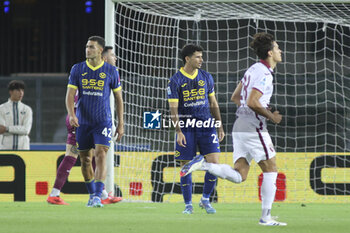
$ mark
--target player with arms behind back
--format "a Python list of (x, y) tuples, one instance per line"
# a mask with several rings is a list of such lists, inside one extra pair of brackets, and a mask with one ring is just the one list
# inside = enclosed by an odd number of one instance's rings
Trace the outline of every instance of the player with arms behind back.
[(236, 103), (239, 107), (236, 112), (237, 118), (234, 124), (232, 133), (233, 139), (234, 163), (234, 170), (228, 164), (215, 164), (205, 162), (203, 158), (195, 158), (192, 163), (190, 171), (198, 169), (209, 171), (212, 174), (235, 183), (240, 183), (246, 179), (248, 174), (251, 162), (254, 159), (258, 164), (263, 172), (263, 180), (261, 188), (262, 206), (262, 215), (258, 224), (270, 226), (283, 226), (288, 224), (276, 221), (271, 215), (272, 204), (275, 199), (277, 171), (275, 152), (271, 139), (266, 126), (266, 120), (269, 120), (277, 124), (281, 122), (282, 118), (278, 111), (271, 112), (268, 107), (273, 91), (273, 70), (282, 60), (281, 55), (281, 51), (273, 36), (267, 33), (257, 33), (251, 43), (251, 47), (260, 59), (260, 61), (254, 64), (246, 71), (244, 76), (232, 95), (231, 100)]
[[(219, 141), (222, 141), (225, 135), (221, 121), (221, 117), (219, 107), (215, 97), (213, 77), (206, 71), (200, 69), (203, 62), (202, 52), (203, 50), (200, 46), (189, 44), (182, 49), (181, 54), (184, 64), (180, 69), (170, 80), (168, 88), (168, 99), (171, 112), (172, 121), (175, 123), (182, 121), (186, 124), (181, 128), (179, 124), (176, 125), (176, 146), (175, 159), (180, 160), (181, 166), (196, 156), (197, 145), (201, 154), (205, 156), (207, 161), (213, 163), (219, 163), (219, 158), (220, 148)], [(212, 214), (216, 212), (209, 202), (210, 195), (214, 189), (216, 182), (216, 177), (208, 172), (206, 172), (203, 190), (203, 195), (199, 204), (200, 207), (205, 209), (208, 214)], [(192, 197), (192, 177), (190, 175), (181, 177), (181, 188), (186, 206), (183, 213), (188, 214), (193, 214)], [(212, 114), (220, 124), (217, 136), (216, 128), (211, 125), (199, 127), (201, 124), (193, 126), (185, 125), (189, 122), (203, 123), (209, 119), (213, 120)]]
[[(72, 168), (75, 164), (78, 156), (78, 152), (76, 144), (75, 127), (71, 126), (69, 122), (69, 115), (67, 114), (66, 120), (67, 134), (66, 149), (65, 156), (57, 169), (57, 173), (53, 188), (47, 199), (48, 203), (56, 205), (68, 205), (60, 196), (60, 192), (66, 181)], [(105, 48), (102, 53), (102, 59), (106, 62), (116, 67), (116, 58), (113, 52), (113, 47), (109, 46), (105, 46)], [(115, 197), (108, 194), (106, 190), (103, 188), (101, 199), (102, 204), (110, 204), (117, 203), (123, 199), (120, 197)], [(74, 112), (76, 109), (76, 105), (78, 100), (78, 96), (76, 94), (74, 101), (75, 105), (74, 108)], [(93, 168), (95, 171), (96, 165), (93, 158)], [(93, 149), (88, 152), (93, 154)]]
[[(119, 74), (116, 67), (104, 62), (101, 57), (105, 44), (104, 39), (98, 36), (93, 36), (88, 39), (86, 46), (86, 61), (74, 65), (70, 74), (66, 98), (66, 106), (69, 116), (69, 121), (72, 126), (76, 127), (76, 133), (77, 147), (80, 156), (82, 173), (90, 196), (89, 201), (87, 206), (98, 207), (103, 207), (101, 200), (101, 194), (104, 187), (104, 181), (106, 177), (106, 154), (109, 148), (112, 138), (112, 123), (109, 97), (112, 90), (115, 97), (119, 122), (116, 131), (118, 135), (117, 141), (119, 141), (123, 135), (124, 131), (123, 124), (123, 104), (121, 92), (121, 87)], [(90, 150), (95, 147), (94, 155), (96, 160), (96, 170), (94, 174), (91, 162), (92, 158)], [(76, 115), (74, 111), (74, 99), (77, 90), (79, 91)]]

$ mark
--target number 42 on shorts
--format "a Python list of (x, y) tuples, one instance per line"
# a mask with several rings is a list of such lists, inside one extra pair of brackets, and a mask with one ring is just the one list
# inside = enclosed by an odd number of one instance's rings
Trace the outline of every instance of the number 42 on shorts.
[(103, 134), (106, 138), (107, 137), (111, 138), (112, 136), (111, 137), (112, 132), (111, 128), (109, 128), (105, 127), (102, 132), (102, 136)]

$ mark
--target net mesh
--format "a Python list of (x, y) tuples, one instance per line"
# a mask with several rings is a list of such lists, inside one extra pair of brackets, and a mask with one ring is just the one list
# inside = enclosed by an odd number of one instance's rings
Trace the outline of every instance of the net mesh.
[[(340, 188), (330, 185), (321, 178), (321, 169), (326, 168), (333, 168), (326, 178), (333, 176), (337, 183), (343, 184), (343, 195), (350, 195), (350, 190), (346, 184), (346, 173), (339, 172), (339, 168), (345, 168), (350, 161), (346, 155), (340, 160), (338, 155), (323, 156), (324, 153), (349, 151), (350, 101), (350, 58), (350, 4), (238, 3), (152, 3), (118, 2), (115, 9), (116, 27), (115, 35), (116, 41), (115, 47), (123, 85), (126, 124), (125, 135), (118, 149), (131, 152), (121, 152), (120, 166), (116, 174), (117, 182), (126, 199), (147, 201), (182, 200), (181, 195), (171, 195), (181, 193), (178, 174), (179, 168), (174, 159), (174, 130), (167, 128), (152, 130), (143, 128), (143, 113), (159, 110), (165, 120), (169, 114), (166, 90), (169, 78), (183, 65), (178, 53), (186, 43), (200, 44), (204, 49), (203, 55), (205, 60), (203, 68), (214, 76), (216, 95), (220, 108), (226, 135), (221, 147), (223, 153), (219, 162), (232, 164), (232, 138), (230, 134), (235, 117), (236, 106), (230, 100), (233, 91), (245, 72), (258, 59), (248, 46), (254, 34), (263, 31), (274, 35), (283, 53), (283, 62), (275, 68), (274, 93), (270, 105), (281, 112), (284, 118), (280, 125), (269, 124), (269, 130), (277, 151), (285, 153), (279, 157), (279, 169), (287, 174), (289, 201), (297, 201), (306, 200), (308, 195), (316, 195), (310, 200), (322, 200), (316, 194), (330, 192), (334, 200), (339, 200), (335, 193)], [(224, 181), (218, 182), (216, 199), (230, 202), (246, 200), (257, 201), (257, 178), (261, 171), (253, 164), (249, 180), (239, 188), (239, 193), (232, 191), (238, 187)], [(200, 193), (204, 175), (200, 173), (193, 179), (198, 182), (194, 189), (194, 193)], [(319, 157), (318, 163), (312, 163)]]

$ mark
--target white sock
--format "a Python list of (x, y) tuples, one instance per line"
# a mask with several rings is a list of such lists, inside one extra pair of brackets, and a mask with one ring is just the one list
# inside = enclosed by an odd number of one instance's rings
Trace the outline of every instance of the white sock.
[(274, 200), (276, 191), (276, 186), (277, 172), (269, 172), (267, 173), (263, 173), (263, 181), (261, 187), (262, 208), (262, 219), (270, 219), (271, 217), (271, 212), (272, 204)]
[(101, 199), (104, 200), (107, 198), (108, 198), (108, 194), (106, 190), (104, 188), (101, 194)]
[(60, 190), (59, 190), (55, 188), (53, 188), (49, 196), (54, 197), (55, 196), (59, 196), (60, 194)]
[(229, 180), (230, 181), (236, 183), (240, 183), (242, 182), (242, 178), (239, 172), (234, 169), (230, 166), (226, 164), (220, 164), (208, 163), (204, 163), (203, 168), (204, 170), (204, 168), (209, 172), (214, 175), (220, 178)]

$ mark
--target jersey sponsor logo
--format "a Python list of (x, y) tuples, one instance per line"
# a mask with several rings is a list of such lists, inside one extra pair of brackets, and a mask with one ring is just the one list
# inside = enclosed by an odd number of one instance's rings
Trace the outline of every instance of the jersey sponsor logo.
[(183, 87), (184, 87), (188, 84), (186, 83), (185, 83), (180, 86)]
[(184, 102), (184, 107), (192, 107), (201, 105), (205, 105), (205, 101), (197, 101), (199, 102), (185, 103)]
[(80, 75), (84, 76), (88, 73), (86, 72)]
[(197, 89), (185, 90), (183, 92), (183, 98), (185, 102), (188, 101), (194, 101), (198, 100), (205, 99), (205, 88), (201, 88)]
[(198, 82), (199, 87), (200, 86), (204, 86), (205, 85), (205, 81), (201, 80)]
[(103, 93), (98, 92), (84, 91), (83, 90), (83, 95), (99, 96), (101, 96), (102, 98), (103, 94)]
[(88, 79), (83, 79), (81, 80), (82, 86), (82, 88), (85, 89), (90, 89), (103, 91), (104, 84), (104, 80)]
[(99, 74), (99, 77), (103, 79), (106, 78), (106, 74), (102, 72), (102, 73)]

